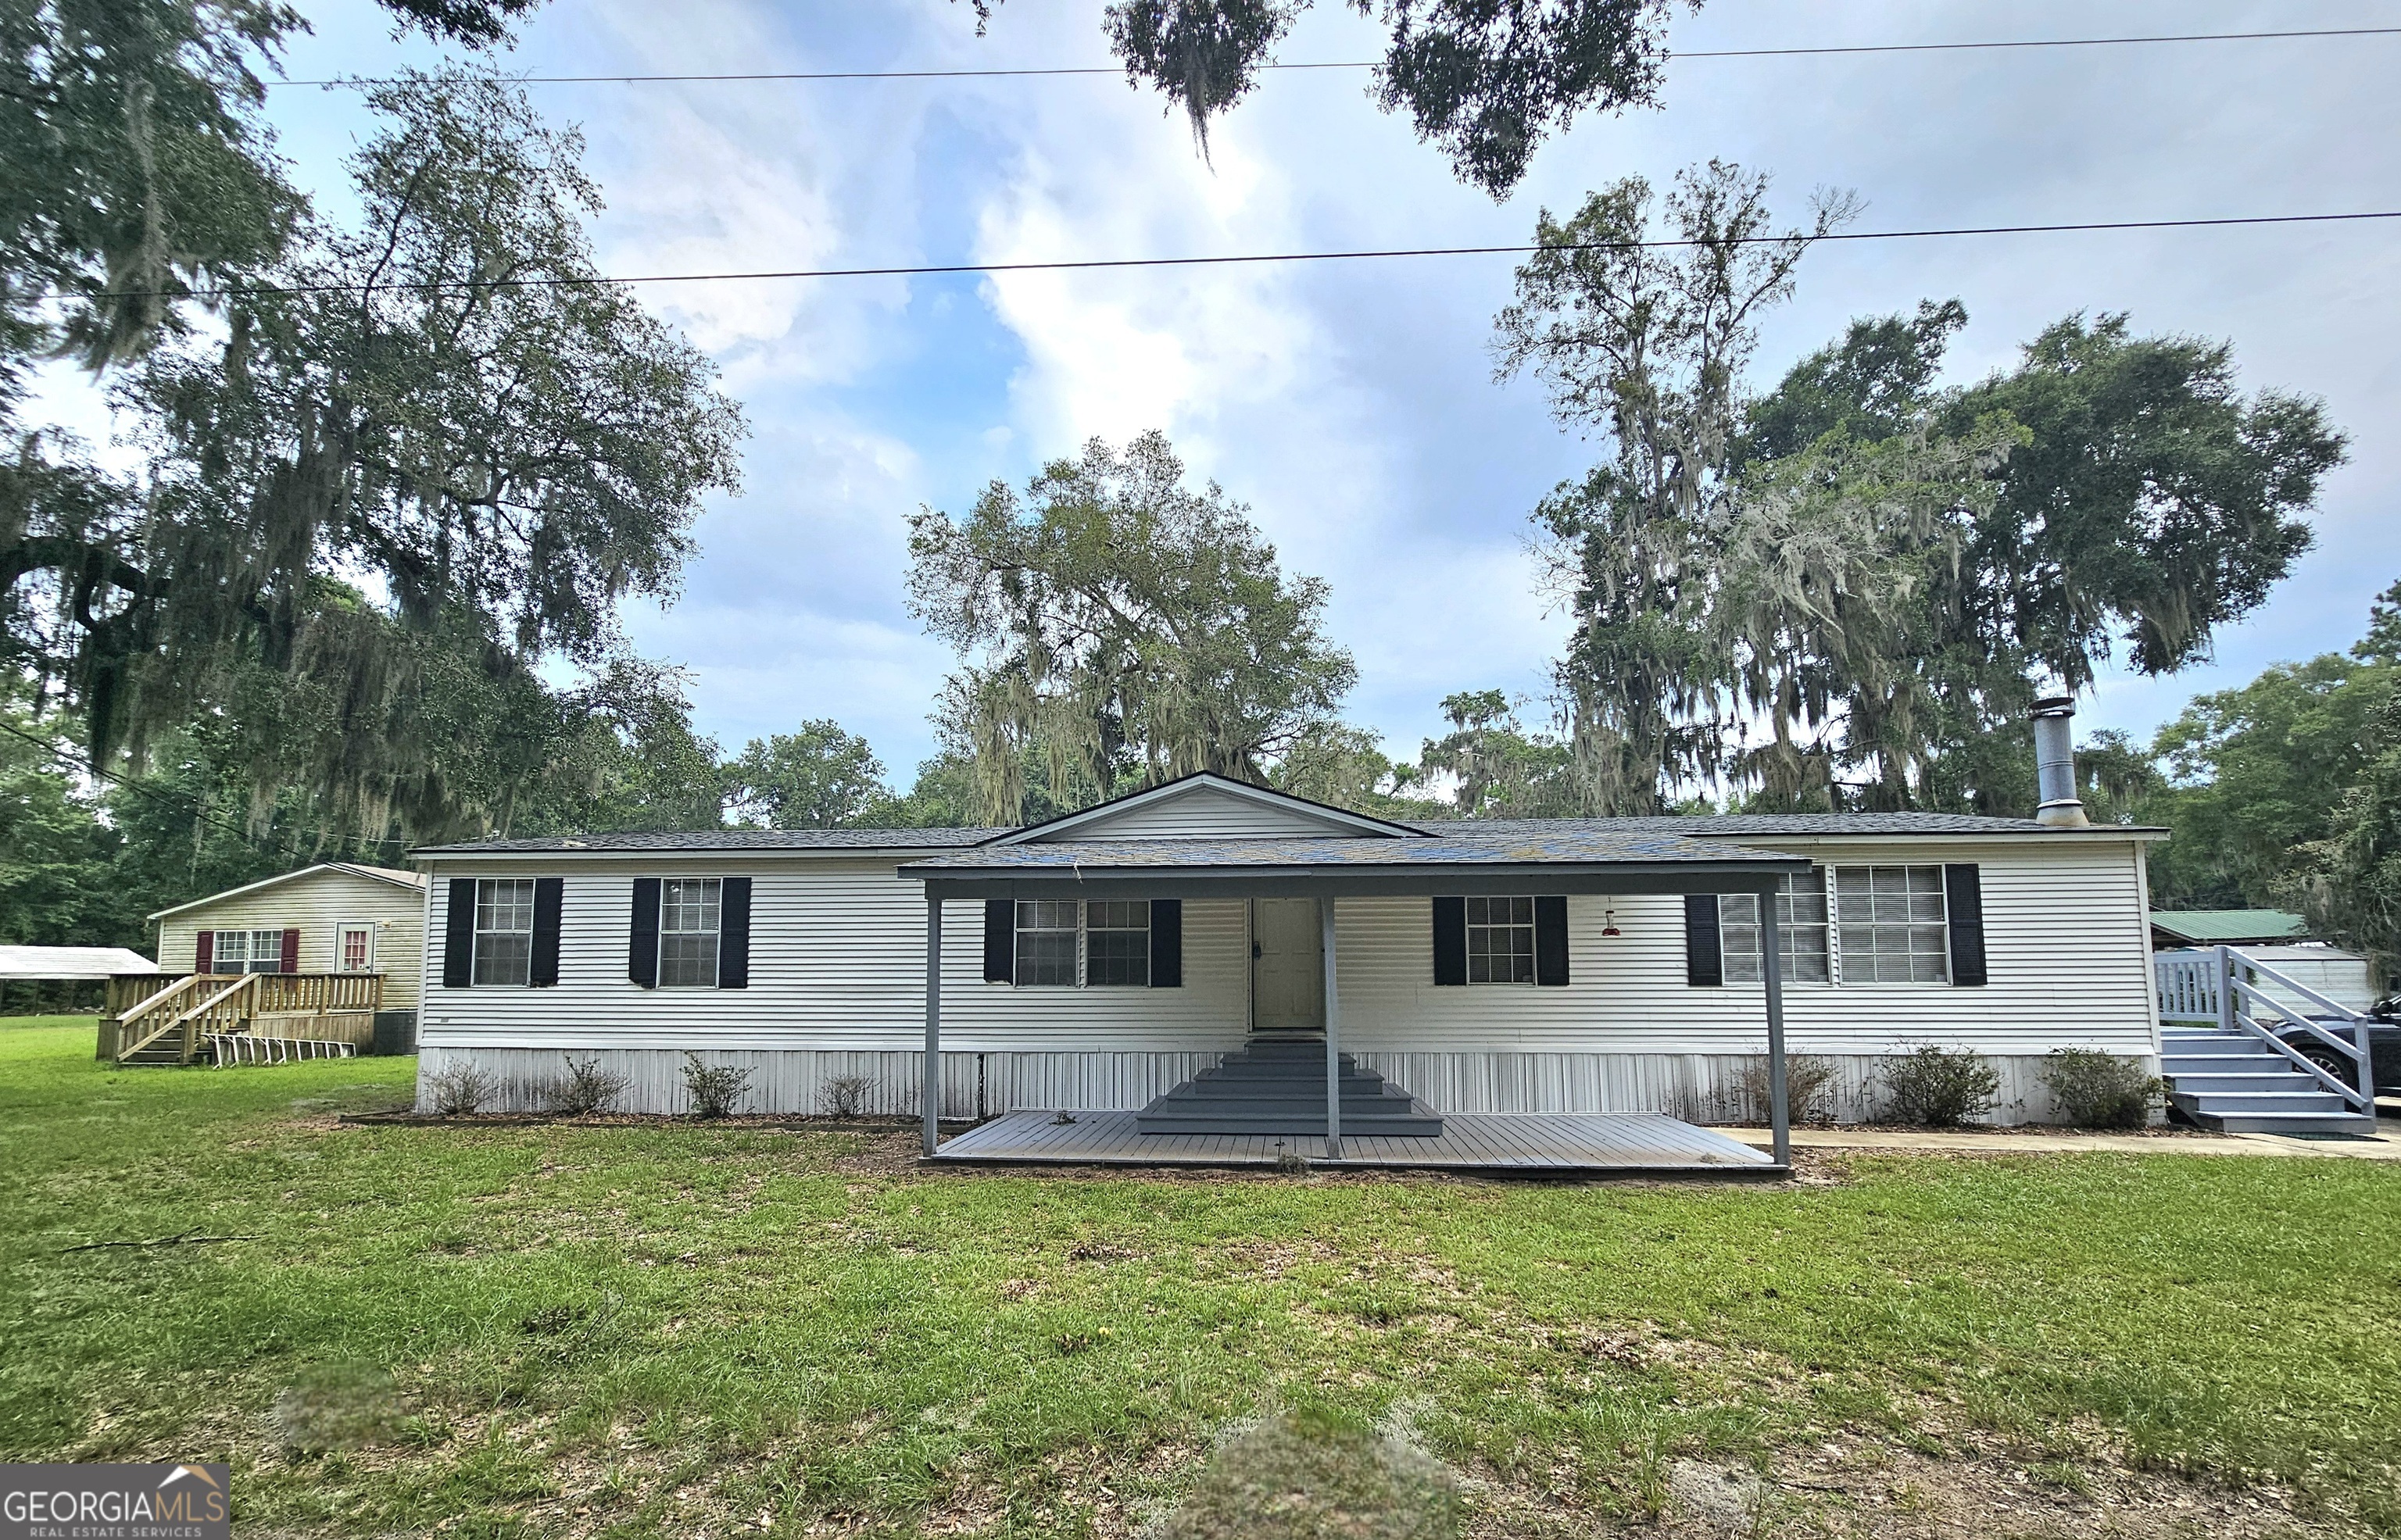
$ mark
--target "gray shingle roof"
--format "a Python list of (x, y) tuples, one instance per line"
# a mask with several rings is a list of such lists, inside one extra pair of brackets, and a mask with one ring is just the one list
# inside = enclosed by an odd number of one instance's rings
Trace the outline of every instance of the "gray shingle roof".
[[(1938, 812), (1845, 812), (1841, 813), (1737, 814), (1686, 816), (1647, 816), (1600, 819), (1418, 821), (1420, 828), (1440, 833), (1475, 828), (1485, 838), (1505, 838), (1518, 831), (1568, 827), (1641, 830), (1696, 837), (1747, 838), (1860, 836), (2055, 834), (2067, 831), (2029, 819)], [(2134, 826), (2095, 824), (2091, 832), (2120, 835), (2150, 830)]]
[[(1749, 814), (1538, 820), (1418, 820), (1414, 826), (1460, 852), (1442, 855), (1414, 838), (1327, 838), (1043, 842), (995, 848), (1029, 852), (1125, 851), (1124, 865), (1187, 865), (1196, 846), (1242, 850), (1226, 860), (1232, 865), (1434, 862), (1544, 859), (1660, 860), (1680, 858), (1671, 849), (1711, 839), (1899, 836), (2003, 836), (2064, 832), (2033, 820), (1933, 812)], [(551, 852), (672, 853), (689, 852), (957, 851), (981, 846), (1011, 828), (960, 828), (780, 830), (735, 828), (684, 832), (593, 834), (464, 842), (420, 849), (418, 855)], [(1657, 853), (1580, 856), (1497, 857), (1485, 852), (1495, 843), (1561, 850), (1589, 839), (1591, 850), (1641, 848)], [(1072, 863), (1072, 854), (1050, 862), (1037, 853), (1019, 862), (978, 862), (978, 865)], [(2132, 826), (2095, 825), (2091, 832), (2100, 835), (2159, 832)]]
[(906, 868), (914, 872), (1071, 869), (1086, 870), (1231, 867), (1379, 866), (1577, 864), (1786, 864), (1797, 859), (1778, 852), (1699, 839), (1670, 832), (1608, 827), (1520, 825), (1499, 836), (1479, 825), (1474, 835), (1459, 832), (1396, 838), (1265, 838), (1104, 839), (981, 846), (922, 859)]
[(748, 828), (727, 828), (704, 831), (591, 834), (474, 841), (423, 848), (413, 853), (450, 855), (524, 852), (581, 852), (668, 853), (694, 851), (869, 851), (945, 849), (975, 845), (1008, 831), (1000, 828), (823, 829), (784, 830)]

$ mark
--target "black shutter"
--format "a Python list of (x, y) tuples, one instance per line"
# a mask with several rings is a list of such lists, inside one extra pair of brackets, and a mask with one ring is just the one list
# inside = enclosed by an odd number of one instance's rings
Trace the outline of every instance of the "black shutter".
[(1724, 984), (1718, 899), (1715, 893), (1692, 893), (1684, 898), (1688, 985), (1716, 987)]
[(1182, 901), (1178, 899), (1158, 899), (1149, 903), (1149, 983), (1152, 988), (1180, 988), (1183, 984), (1183, 947)]
[(1976, 864), (1951, 864), (1944, 866), (1946, 906), (1949, 927), (1952, 981), (1955, 986), (1984, 987), (1988, 980), (1984, 932), (1981, 903), (1980, 869)]
[(1464, 898), (1457, 896), (1436, 896), (1432, 899), (1434, 979), (1436, 986), (1463, 985), (1467, 984), (1467, 965)]
[(1012, 983), (1015, 926), (1015, 905), (1013, 900), (993, 899), (985, 902), (983, 947), (983, 978), (985, 982)]
[(720, 886), (720, 919), (718, 987), (721, 988), (747, 988), (748, 982), (752, 879), (747, 878), (723, 878)]
[(443, 983), (445, 988), (468, 988), (472, 980), (473, 931), (476, 882), (472, 879), (453, 879), (448, 882), (445, 932), (445, 953), (443, 964)]
[(1570, 972), (1566, 897), (1559, 895), (1534, 897), (1535, 946), (1535, 982), (1540, 986), (1567, 986), (1570, 981)]
[(556, 986), (558, 980), (563, 895), (563, 879), (559, 878), (538, 878), (535, 885), (529, 983), (535, 987)]
[(657, 987), (661, 891), (661, 879), (634, 879), (629, 941), (629, 978), (645, 989)]

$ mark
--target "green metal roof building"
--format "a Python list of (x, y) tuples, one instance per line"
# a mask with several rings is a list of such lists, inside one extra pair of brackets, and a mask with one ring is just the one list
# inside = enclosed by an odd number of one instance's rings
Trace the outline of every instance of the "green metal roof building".
[(2309, 933), (2305, 918), (2290, 912), (2268, 909), (2229, 909), (2225, 910), (2152, 911), (2149, 918), (2154, 946), (2158, 948), (2253, 945), (2307, 939)]

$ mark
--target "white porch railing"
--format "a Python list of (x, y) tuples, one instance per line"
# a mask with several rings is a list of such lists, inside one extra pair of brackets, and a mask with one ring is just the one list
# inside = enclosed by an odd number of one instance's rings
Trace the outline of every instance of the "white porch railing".
[[(2376, 1114), (2370, 1019), (2236, 948), (2222, 946), (2211, 948), (2156, 953), (2153, 961), (2162, 1021), (2248, 1033), (2270, 1045), (2326, 1089), (2339, 1095), (2356, 1111)], [(2351, 1062), (2353, 1075), (2348, 1083), (2308, 1057), (2288, 1040), (2327, 1046)], [(2268, 992), (2269, 985), (2284, 992), (2284, 999)]]
[(2161, 1021), (2218, 1025), (2221, 967), (2216, 949), (2161, 951), (2154, 954), (2154, 967)]

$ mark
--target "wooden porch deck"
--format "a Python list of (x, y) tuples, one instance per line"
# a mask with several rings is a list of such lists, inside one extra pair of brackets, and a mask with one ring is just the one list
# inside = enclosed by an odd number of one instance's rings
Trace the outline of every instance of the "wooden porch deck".
[(1054, 1111), (1008, 1113), (944, 1140), (928, 1161), (936, 1165), (1271, 1167), (1284, 1155), (1297, 1153), (1317, 1168), (1475, 1171), (1544, 1176), (1646, 1175), (1777, 1176), (1784, 1173), (1768, 1153), (1721, 1134), (1657, 1113), (1510, 1114), (1444, 1114), (1444, 1133), (1434, 1137), (1345, 1137), (1340, 1160), (1326, 1160), (1322, 1136), (1141, 1134), (1133, 1111), (1077, 1111), (1063, 1124)]

